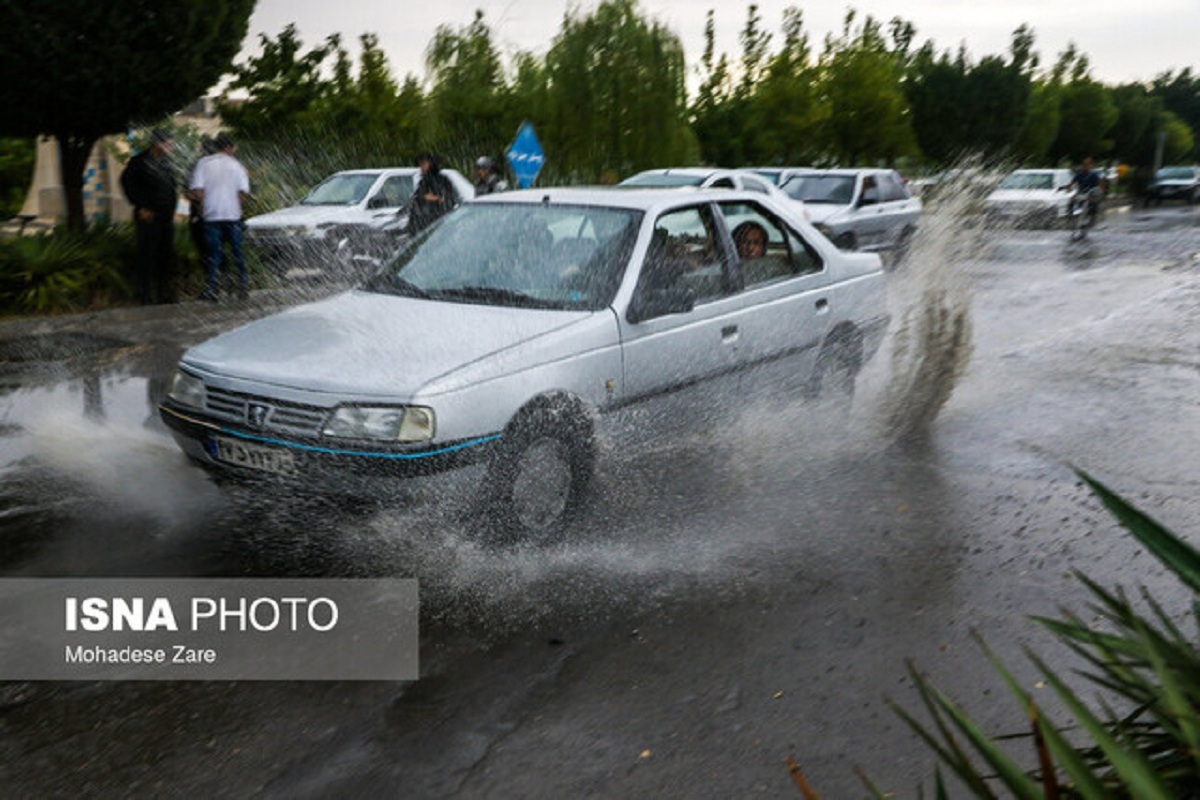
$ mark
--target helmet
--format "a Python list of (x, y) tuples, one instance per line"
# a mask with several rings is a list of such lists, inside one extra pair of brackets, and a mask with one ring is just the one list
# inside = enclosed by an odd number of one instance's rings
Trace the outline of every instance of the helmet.
[(494, 162), (489, 156), (480, 156), (475, 163), (475, 169), (490, 170), (494, 169)]

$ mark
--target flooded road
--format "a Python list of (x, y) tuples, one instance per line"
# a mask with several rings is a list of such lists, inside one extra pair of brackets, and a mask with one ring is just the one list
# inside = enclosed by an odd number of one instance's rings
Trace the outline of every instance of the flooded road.
[(394, 576), (419, 578), (422, 598), (422, 679), (412, 684), (332, 683), (7, 684), (0, 687), (0, 782), (30, 796), (120, 796), (693, 797), (797, 796), (784, 762), (791, 755), (825, 797), (861, 796), (857, 765), (880, 787), (908, 797), (933, 774), (933, 757), (886, 706), (886, 696), (915, 709), (904, 660), (911, 659), (994, 732), (1019, 730), (1023, 719), (969, 637), (976, 630), (1026, 678), (1018, 645), (1029, 644), (1053, 660), (1062, 654), (1026, 618), (1082, 602), (1075, 568), (1106, 584), (1148, 585), (1168, 607), (1182, 611), (1187, 595), (1112, 522), (1069, 469), (1083, 467), (1185, 536), (1200, 530), (1195, 432), (1200, 425), (1200, 230), (1191, 208), (1115, 214), (1082, 245), (1055, 231), (983, 232), (931, 226), (903, 268), (892, 274), (893, 336), (860, 377), (852, 409), (776, 396), (723, 398), (717, 424), (649, 438), (606, 440), (593, 500), (570, 541), (557, 547), (494, 550), (476, 543), (469, 487), (433, 483), (400, 487), (393, 505), (347, 508), (305, 496), (266, 503), (252, 492), (226, 493), (182, 459), (153, 408), (181, 348), (288, 301), (264, 295), (245, 308), (172, 308), (0, 324), (0, 568), (6, 576)]

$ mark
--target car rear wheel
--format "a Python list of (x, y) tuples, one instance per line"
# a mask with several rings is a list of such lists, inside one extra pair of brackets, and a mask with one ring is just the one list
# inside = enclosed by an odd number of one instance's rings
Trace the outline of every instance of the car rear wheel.
[(561, 538), (567, 524), (581, 508), (594, 470), (594, 452), (590, 427), (582, 413), (566, 407), (542, 406), (525, 411), (509, 425), (489, 469), (488, 479), (488, 505), (492, 524), (491, 540), (502, 543), (527, 542), (547, 545)]

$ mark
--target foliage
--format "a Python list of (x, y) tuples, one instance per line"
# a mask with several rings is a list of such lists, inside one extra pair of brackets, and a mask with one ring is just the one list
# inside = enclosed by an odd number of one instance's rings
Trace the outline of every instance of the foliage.
[(898, 157), (916, 153), (916, 142), (907, 112), (908, 106), (902, 87), (901, 60), (889, 48), (878, 21), (869, 16), (855, 29), (855, 12), (846, 13), (841, 37), (827, 37), (820, 61), (821, 79), (821, 102), (829, 111), (825, 127), (825, 143), (832, 157), (841, 163), (854, 164), (867, 160), (895, 161)]
[[(1162, 100), (1166, 110), (1170, 112), (1193, 132), (1200, 131), (1200, 75), (1193, 74), (1191, 67), (1186, 67), (1177, 73), (1169, 71), (1159, 76), (1153, 81), (1151, 92), (1153, 96)], [(1197, 156), (1197, 152), (1193, 149), (1185, 154), (1181, 154), (1176, 160), (1180, 161)]]
[[(995, 798), (1003, 787), (1014, 797), (1143, 798), (1193, 798), (1200, 783), (1200, 641), (1182, 631), (1172, 615), (1143, 588), (1143, 600), (1149, 611), (1139, 611), (1121, 589), (1112, 591), (1077, 573), (1094, 598), (1088, 619), (1066, 611), (1063, 619), (1034, 617), (1086, 665), (1077, 674), (1102, 693), (1098, 709), (1089, 707), (1061, 675), (1033, 653), (1027, 653), (1065, 711), (1069, 724), (1055, 724), (994, 653), (982, 647), (1029, 721), (1029, 735), (1003, 738), (1024, 741), (1039, 767), (1023, 770), (997, 739), (986, 734), (963, 709), (913, 668), (912, 674), (932, 726), (921, 722), (898, 705), (896, 710), (975, 797)], [(1120, 523), (1195, 595), (1200, 595), (1200, 552), (1085, 473), (1078, 473)], [(1193, 601), (1192, 614), (1200, 609)]]
[(17, 236), (0, 242), (0, 314), (52, 313), (78, 310), (126, 299), (130, 296), (130, 282), (126, 270), (135, 263), (136, 247), (131, 227), (114, 228), (97, 226), (81, 232), (62, 229), (35, 235)]
[(457, 31), (446, 25), (439, 26), (426, 52), (426, 63), (432, 86), (427, 99), (427, 123), (425, 132), (427, 141), (453, 142), (471, 152), (488, 150), (516, 125), (509, 125), (505, 112), (507, 98), (501, 59), (482, 11), (477, 11), (473, 22)]
[(19, 213), (28, 192), (36, 158), (36, 140), (28, 138), (0, 139), (0, 217), (12, 215)]
[(0, 41), (0, 103), (0, 134), (10, 136), (54, 135), (60, 145), (69, 224), (75, 230), (83, 229), (82, 174), (94, 142), (104, 135), (125, 130), (129, 124), (156, 119), (189, 103), (209, 88), (227, 68), (240, 47), (255, 0), (177, 0), (168, 4), (139, 0), (58, 0), (38, 3), (4, 3)]
[(911, 109), (914, 130), (921, 149), (926, 156), (942, 162), (952, 161), (965, 153), (994, 157), (1012, 153), (1027, 122), (1033, 86), (1031, 67), (1032, 33), (1023, 27), (1015, 30), (1009, 61), (997, 56), (986, 56), (977, 64), (972, 64), (963, 48), (952, 59), (948, 52), (936, 57), (931, 41), (923, 46), (912, 59), (908, 69), (905, 90)]
[(679, 39), (659, 23), (647, 21), (640, 13), (635, 0), (605, 0), (588, 16), (569, 11), (545, 58), (548, 87), (546, 117), (540, 126), (545, 146), (565, 173), (587, 178), (608, 171), (623, 175), (648, 167), (691, 162), (696, 158), (696, 144), (685, 118), (686, 99), (684, 56)]

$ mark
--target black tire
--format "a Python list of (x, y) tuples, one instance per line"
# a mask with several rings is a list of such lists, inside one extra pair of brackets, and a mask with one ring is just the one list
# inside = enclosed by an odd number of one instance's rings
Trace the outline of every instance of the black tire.
[(552, 543), (562, 537), (568, 523), (580, 512), (593, 475), (595, 458), (594, 442), (590, 422), (581, 410), (565, 405), (546, 404), (527, 409), (510, 423), (489, 468), (487, 486), (492, 541), (502, 543), (528, 542), (538, 544)]
[(806, 386), (804, 396), (808, 399), (815, 399), (825, 394), (834, 395), (848, 399), (853, 397), (857, 376), (862, 366), (862, 341), (860, 333), (849, 331), (833, 333), (826, 341), (818, 355), (812, 377)]

